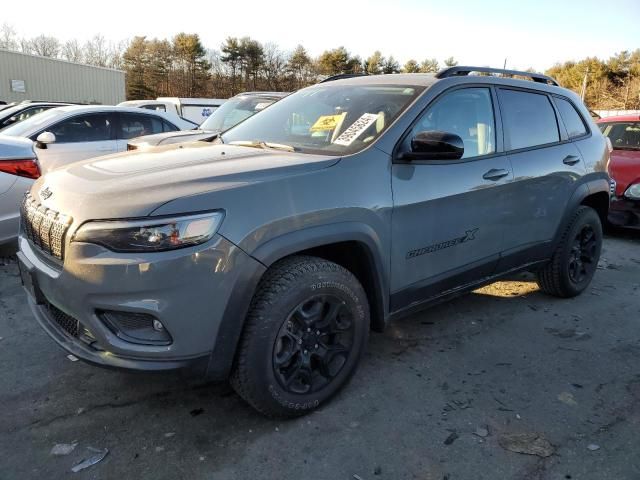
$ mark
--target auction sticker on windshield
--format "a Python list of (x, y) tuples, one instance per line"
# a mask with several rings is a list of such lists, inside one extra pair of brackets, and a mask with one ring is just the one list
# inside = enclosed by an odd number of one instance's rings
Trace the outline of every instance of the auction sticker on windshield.
[(334, 130), (342, 121), (346, 115), (346, 111), (344, 113), (336, 115), (324, 115), (319, 117), (318, 119), (310, 129), (311, 132), (328, 131)]
[(344, 131), (333, 143), (344, 146), (350, 146), (356, 138), (357, 138), (374, 123), (375, 123), (378, 117), (378, 114), (365, 113)]

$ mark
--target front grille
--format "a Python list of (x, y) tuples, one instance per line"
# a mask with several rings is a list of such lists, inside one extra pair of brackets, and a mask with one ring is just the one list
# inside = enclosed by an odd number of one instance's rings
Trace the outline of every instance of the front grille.
[(81, 326), (78, 320), (68, 315), (53, 305), (48, 302), (46, 305), (49, 312), (54, 321), (68, 334), (73, 337), (78, 337), (80, 332)]
[(38, 204), (34, 198), (28, 193), (24, 199), (21, 206), (21, 221), (23, 232), (31, 242), (46, 253), (61, 260), (64, 258), (64, 242), (66, 233), (71, 222), (71, 218)]

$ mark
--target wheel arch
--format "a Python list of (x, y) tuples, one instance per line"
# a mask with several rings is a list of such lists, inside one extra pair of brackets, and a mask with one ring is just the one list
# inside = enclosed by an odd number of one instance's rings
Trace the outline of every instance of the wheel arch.
[(388, 315), (388, 265), (383, 262), (383, 253), (380, 238), (370, 226), (355, 222), (344, 222), (330, 225), (306, 228), (277, 237), (261, 245), (251, 255), (268, 268), (279, 260), (294, 255), (311, 255), (334, 262), (344, 267), (356, 276), (365, 290), (370, 305), (372, 330), (382, 331), (387, 323)]
[(574, 212), (581, 206), (588, 206), (596, 210), (604, 226), (608, 214), (610, 195), (610, 180), (608, 175), (602, 171), (596, 174), (589, 175), (589, 179), (579, 184), (575, 189), (568, 203), (564, 215), (556, 232), (554, 239), (552, 252), (554, 251), (561, 239), (564, 232), (572, 218)]

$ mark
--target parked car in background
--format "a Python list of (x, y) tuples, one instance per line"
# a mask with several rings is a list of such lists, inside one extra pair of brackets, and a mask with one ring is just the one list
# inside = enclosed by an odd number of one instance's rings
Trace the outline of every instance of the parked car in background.
[(260, 111), (289, 94), (288, 92), (244, 92), (233, 97), (216, 110), (196, 129), (190, 131), (172, 132), (140, 137), (130, 141), (127, 146), (128, 150), (143, 149), (155, 146), (209, 139), (215, 137), (219, 133), (232, 127), (249, 117)]
[(0, 131), (16, 123), (18, 123), (46, 110), (62, 106), (71, 105), (67, 103), (49, 102), (23, 102), (0, 110)]
[(603, 134), (610, 139), (612, 150), (610, 157), (609, 172), (611, 179), (611, 200), (608, 219), (612, 225), (624, 227), (640, 228), (640, 115), (631, 115), (608, 117), (598, 120), (598, 125)]
[(155, 100), (135, 100), (122, 102), (117, 105), (174, 113), (190, 121), (194, 122), (196, 126), (199, 125), (227, 100), (224, 99), (193, 98), (163, 97), (159, 97)]
[(29, 138), (35, 142), (41, 170), (43, 174), (60, 166), (93, 157), (125, 151), (127, 141), (135, 137), (154, 133), (169, 132), (192, 128), (192, 123), (181, 118), (174, 113), (151, 111), (134, 108), (111, 106), (67, 106), (48, 110), (4, 130), (2, 134)]
[(40, 173), (33, 142), (27, 139), (11, 137), (0, 135), (0, 245), (15, 240), (18, 236), (20, 212), (20, 206), (26, 192), (31, 186), (34, 180), (39, 177)]

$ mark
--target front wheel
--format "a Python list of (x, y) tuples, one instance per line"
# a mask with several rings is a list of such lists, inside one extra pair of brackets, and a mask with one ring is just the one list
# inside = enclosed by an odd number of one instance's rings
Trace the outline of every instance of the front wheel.
[(370, 319), (367, 298), (363, 288), (353, 274), (339, 265), (320, 258), (305, 256), (294, 256), (279, 262), (269, 269), (260, 283), (249, 310), (230, 383), (242, 398), (263, 414), (274, 417), (291, 417), (303, 414), (316, 408), (339, 391), (354, 373), (367, 343)]
[(586, 206), (581, 206), (575, 212), (550, 262), (537, 273), (537, 281), (542, 291), (554, 296), (566, 298), (577, 296), (585, 290), (590, 283), (596, 271), (601, 252), (603, 236), (600, 218), (595, 210)]

